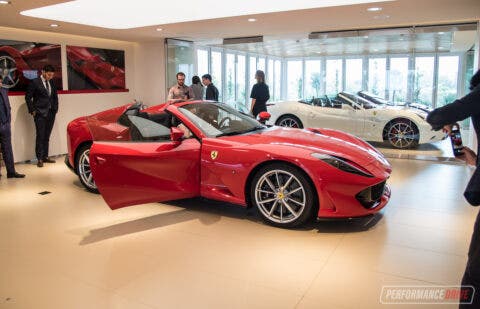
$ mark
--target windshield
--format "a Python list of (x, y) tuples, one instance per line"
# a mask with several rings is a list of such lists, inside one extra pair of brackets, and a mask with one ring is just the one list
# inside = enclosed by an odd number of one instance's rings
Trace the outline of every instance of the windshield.
[(368, 98), (366, 99), (370, 99), (375, 103), (383, 105), (388, 105), (389, 103), (388, 101), (383, 98), (380, 97), (374, 94), (367, 92), (360, 92), (362, 93)]
[(257, 121), (250, 116), (241, 113), (227, 105), (222, 103), (194, 103), (183, 106), (179, 108), (180, 112), (187, 117), (201, 130), (209, 137), (216, 137), (228, 135), (234, 135), (241, 134), (265, 128), (262, 124)]

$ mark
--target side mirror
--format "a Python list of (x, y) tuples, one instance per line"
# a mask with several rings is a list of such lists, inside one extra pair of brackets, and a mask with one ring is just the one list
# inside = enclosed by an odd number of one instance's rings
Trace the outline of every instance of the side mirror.
[(176, 127), (172, 127), (171, 130), (170, 136), (172, 141), (181, 141), (184, 136), (184, 132), (183, 131)]
[(271, 118), (271, 114), (265, 111), (259, 113), (258, 118), (261, 123), (263, 123), (267, 121)]

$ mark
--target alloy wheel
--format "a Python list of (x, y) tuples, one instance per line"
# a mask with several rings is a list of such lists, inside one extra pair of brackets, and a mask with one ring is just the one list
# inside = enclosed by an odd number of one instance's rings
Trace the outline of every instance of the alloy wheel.
[(415, 130), (411, 123), (412, 122), (397, 122), (392, 124), (389, 129), (387, 134), (387, 138), (391, 145), (397, 148), (407, 148), (411, 146), (415, 143), (418, 138), (418, 134)]
[(78, 164), (79, 164), (78, 169), (79, 167), (79, 175), (81, 178), (83, 183), (88, 187), (93, 190), (97, 190), (97, 187), (93, 179), (92, 173), (91, 171), (89, 159), (89, 155), (90, 149), (86, 149), (80, 156)]
[(289, 172), (283, 170), (275, 169), (267, 172), (261, 176), (256, 185), (255, 190), (255, 201), (263, 215), (269, 220), (276, 223), (283, 224), (289, 223), (298, 219), (303, 214), (307, 202), (306, 197), (305, 189), (301, 182), (296, 176)]

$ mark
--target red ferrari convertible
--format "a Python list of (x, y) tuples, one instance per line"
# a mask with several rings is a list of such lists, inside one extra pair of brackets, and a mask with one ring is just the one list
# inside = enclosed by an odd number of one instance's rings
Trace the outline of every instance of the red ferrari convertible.
[(86, 188), (91, 191), (99, 191), (111, 209), (138, 204), (196, 197), (200, 196), (248, 207), (254, 206), (269, 224), (284, 227), (292, 227), (300, 225), (313, 216), (325, 218), (345, 218), (366, 216), (377, 212), (386, 205), (390, 197), (390, 191), (386, 183), (392, 169), (385, 158), (369, 144), (351, 135), (338, 131), (326, 129), (311, 129), (301, 130), (275, 126), (269, 127), (221, 103), (195, 101), (191, 102), (168, 103), (144, 109), (140, 104), (132, 104), (74, 120), (68, 126), (69, 154), (65, 162), (75, 171)]

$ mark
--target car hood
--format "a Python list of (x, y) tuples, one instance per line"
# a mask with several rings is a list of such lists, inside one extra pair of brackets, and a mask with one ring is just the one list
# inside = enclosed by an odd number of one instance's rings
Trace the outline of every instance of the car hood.
[(400, 105), (392, 106), (388, 105), (390, 106), (382, 106), (377, 109), (379, 110), (383, 110), (390, 111), (401, 112), (414, 113), (422, 117), (422, 118), (426, 118), (427, 114), (427, 112), (422, 109), (417, 108), (406, 105)]
[(291, 147), (293, 152), (296, 149), (310, 151), (313, 153), (322, 153), (344, 158), (365, 166), (375, 161), (381, 161), (383, 165), (388, 165), (388, 163), (381, 154), (368, 144), (354, 136), (340, 131), (328, 129), (303, 129), (305, 130), (274, 126), (273, 127), (247, 134), (223, 137), (220, 138), (234, 142), (252, 145), (279, 145)]

